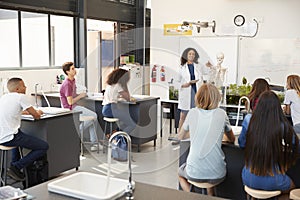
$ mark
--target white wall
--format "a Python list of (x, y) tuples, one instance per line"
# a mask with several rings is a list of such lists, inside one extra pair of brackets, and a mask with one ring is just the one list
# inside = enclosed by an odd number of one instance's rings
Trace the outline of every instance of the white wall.
[[(163, 24), (179, 24), (185, 21), (216, 21), (216, 34), (236, 34), (243, 33), (243, 30), (236, 27), (233, 23), (233, 18), (238, 14), (244, 15), (246, 20), (246, 25), (251, 26), (252, 18), (259, 20), (259, 30), (257, 36), (252, 40), (261, 39), (282, 39), (294, 39), (300, 36), (300, 26), (297, 25), (297, 22), (300, 18), (300, 1), (296, 0), (287, 0), (285, 1), (279, 0), (212, 0), (208, 1), (204, 0), (187, 0), (174, 3), (174, 0), (167, 0), (161, 1), (155, 0), (151, 2), (151, 56), (150, 60), (151, 66), (157, 64), (166, 66), (166, 82), (151, 83), (150, 91), (151, 95), (159, 96), (162, 98), (168, 98), (168, 86), (167, 81), (176, 76), (176, 71), (180, 63), (179, 46), (179, 40), (180, 36), (163, 36)], [(211, 29), (201, 30), (200, 34), (194, 33), (194, 35), (201, 36), (211, 35)], [(280, 82), (284, 85), (284, 75)], [(253, 29), (250, 27), (249, 32)], [(253, 77), (250, 82), (254, 81)], [(261, 77), (265, 77), (262, 73)]]
[[(44, 92), (55, 91), (59, 91), (59, 87), (57, 87), (56, 82), (56, 75), (60, 75), (65, 73), (60, 69), (46, 69), (42, 70), (18, 70), (4, 71), (0, 71), (0, 96), (2, 95), (3, 89), (3, 87), (7, 93), (6, 82), (9, 78), (15, 77), (19, 77), (23, 79), (27, 87), (26, 94), (31, 97), (32, 103), (34, 103), (34, 98), (30, 95), (35, 92), (35, 84), (38, 83), (42, 86), (38, 86), (38, 92), (42, 91), (41, 90), (41, 88)], [(80, 84), (84, 83), (84, 70), (81, 69), (77, 69), (77, 83)]]
[[(6, 80), (13, 77), (19, 77), (23, 79), (27, 88), (26, 94), (29, 95), (35, 91), (35, 84), (37, 83), (41, 84), (43, 91), (50, 91), (53, 89), (52, 85), (57, 83), (56, 82), (56, 76), (64, 73), (61, 69), (48, 69), (46, 70), (20, 70), (4, 71), (0, 71), (0, 80), (2, 80), (4, 84), (5, 84)], [(6, 91), (6, 86), (1, 84), (2, 88), (1, 87), (1, 92), (4, 86)]]

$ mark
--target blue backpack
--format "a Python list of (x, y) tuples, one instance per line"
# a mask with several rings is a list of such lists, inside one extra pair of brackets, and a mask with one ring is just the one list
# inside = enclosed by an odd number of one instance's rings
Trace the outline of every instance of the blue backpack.
[(125, 137), (120, 135), (118, 135), (114, 137), (112, 141), (112, 158), (118, 161), (127, 161), (128, 154), (127, 149), (128, 151), (128, 145)]

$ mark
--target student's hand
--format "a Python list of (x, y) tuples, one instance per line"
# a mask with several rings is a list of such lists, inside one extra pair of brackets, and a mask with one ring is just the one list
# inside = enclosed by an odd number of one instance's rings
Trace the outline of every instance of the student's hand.
[(190, 84), (191, 85), (196, 83), (200, 80), (198, 79), (196, 80), (192, 80), (189, 82)]
[(81, 98), (87, 97), (87, 93), (80, 93), (78, 96)]
[(130, 97), (130, 102), (136, 102), (136, 99), (134, 97)]
[(30, 115), (30, 113), (26, 110), (24, 111), (22, 111), (22, 115)]
[(36, 110), (37, 113), (41, 115), (43, 115), (45, 113), (41, 110)]
[(206, 67), (211, 68), (213, 66), (209, 61), (206, 63)]

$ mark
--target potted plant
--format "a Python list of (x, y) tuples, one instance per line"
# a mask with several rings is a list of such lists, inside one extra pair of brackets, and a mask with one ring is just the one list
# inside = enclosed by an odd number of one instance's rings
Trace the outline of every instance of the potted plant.
[[(244, 84), (240, 85), (234, 84), (230, 84), (227, 90), (226, 99), (226, 103), (229, 104), (234, 105), (238, 105), (238, 103), (239, 99), (243, 96), (247, 96), (251, 90), (252, 86), (248, 83), (247, 84), (247, 79), (244, 77), (243, 76), (242, 83)], [(244, 101), (242, 101), (242, 104), (244, 104)]]

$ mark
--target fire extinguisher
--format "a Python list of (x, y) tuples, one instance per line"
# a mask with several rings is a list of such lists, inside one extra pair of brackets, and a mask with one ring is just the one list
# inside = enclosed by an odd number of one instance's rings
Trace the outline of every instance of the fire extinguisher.
[(163, 65), (160, 70), (160, 79), (161, 81), (165, 81), (165, 70)]
[(152, 69), (151, 75), (152, 81), (152, 82), (156, 82), (156, 78), (157, 74), (156, 76), (157, 71), (157, 67), (155, 64)]

